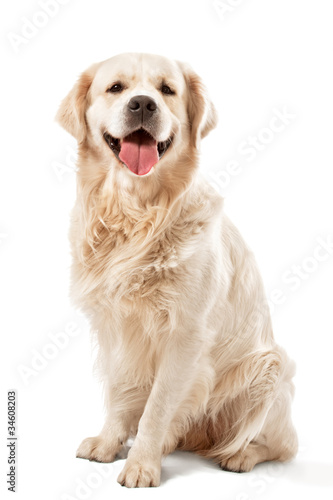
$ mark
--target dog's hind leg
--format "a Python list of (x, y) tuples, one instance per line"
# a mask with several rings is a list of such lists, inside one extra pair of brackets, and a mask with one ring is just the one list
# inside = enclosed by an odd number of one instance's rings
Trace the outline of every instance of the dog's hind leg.
[[(213, 459), (219, 463), (223, 469), (240, 472), (250, 470), (258, 463), (270, 460), (287, 461), (297, 453), (297, 437), (291, 421), (290, 411), (293, 392), (293, 386), (291, 379), (294, 373), (294, 365), (287, 357), (284, 351), (277, 346), (273, 350), (254, 353), (248, 356), (240, 363), (228, 371), (221, 380), (215, 391), (212, 407), (215, 411), (210, 418), (204, 446), (192, 446), (193, 450), (200, 454)], [(222, 403), (220, 407), (215, 401), (219, 396)], [(191, 441), (191, 430), (188, 437)], [(220, 412), (215, 413), (218, 407)]]
[[(271, 460), (282, 461), (287, 461), (293, 458), (297, 451), (297, 436), (291, 420), (291, 403), (294, 391), (291, 379), (294, 373), (294, 364), (287, 357), (283, 349), (277, 348), (282, 363), (276, 363), (272, 357), (272, 363), (263, 363), (262, 372), (258, 373), (250, 385), (248, 393), (250, 397), (250, 404), (252, 408), (240, 429), (240, 436), (247, 434), (246, 438), (238, 450), (232, 453), (240, 445), (237, 437), (227, 447), (222, 447), (219, 461), (223, 469), (238, 472), (250, 471), (258, 463)], [(251, 393), (257, 393), (259, 388), (259, 399), (251, 405)]]

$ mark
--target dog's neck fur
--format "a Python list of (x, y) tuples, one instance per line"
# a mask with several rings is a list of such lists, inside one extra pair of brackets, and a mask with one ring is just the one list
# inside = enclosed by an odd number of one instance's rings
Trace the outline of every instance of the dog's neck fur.
[[(172, 165), (163, 169), (161, 173), (157, 172), (152, 176), (145, 178), (134, 178), (122, 169), (115, 169), (109, 162), (109, 158), (104, 158), (89, 148), (82, 147), (79, 151), (78, 174), (78, 201), (82, 202), (81, 208), (85, 211), (86, 229), (96, 231), (92, 220), (106, 228), (132, 234), (146, 230), (150, 237), (160, 235), (173, 219), (177, 219), (182, 209), (193, 203), (193, 195), (189, 195), (189, 188), (196, 182), (197, 174), (197, 153), (193, 152), (184, 154), (182, 172), (177, 171), (177, 182), (175, 182), (175, 173), (176, 166)], [(92, 236), (97, 236), (97, 232)]]
[[(176, 183), (172, 178), (172, 165), (169, 170), (170, 180), (167, 175), (154, 176), (144, 179), (134, 179), (133, 186), (125, 187), (120, 181), (115, 168), (108, 168), (100, 160), (96, 161), (81, 154), (79, 158), (77, 203), (73, 213), (73, 220), (81, 243), (76, 246), (76, 255), (82, 266), (83, 273), (80, 281), (81, 293), (88, 293), (107, 277), (108, 285), (115, 288), (120, 286), (120, 275), (124, 282), (129, 281), (152, 265), (156, 270), (173, 268), (188, 258), (190, 248), (197, 248), (190, 242), (199, 238), (202, 231), (212, 218), (212, 214), (221, 208), (221, 198), (216, 194), (212, 194), (213, 188), (208, 189), (208, 185), (199, 179), (197, 170), (192, 160), (188, 158), (189, 167), (184, 169), (183, 183)], [(175, 255), (175, 242), (179, 242), (177, 248), (182, 252)], [(150, 192), (151, 196), (147, 197), (145, 191)], [(96, 278), (91, 280), (92, 274)]]

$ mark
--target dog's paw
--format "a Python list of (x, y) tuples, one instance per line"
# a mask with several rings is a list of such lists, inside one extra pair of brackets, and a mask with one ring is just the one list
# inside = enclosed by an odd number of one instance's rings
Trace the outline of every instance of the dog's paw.
[(120, 450), (122, 446), (120, 443), (114, 444), (105, 439), (100, 436), (85, 438), (80, 445), (76, 453), (76, 458), (83, 458), (92, 461), (107, 463), (113, 462), (117, 454)]
[(247, 472), (251, 471), (256, 463), (256, 459), (250, 451), (250, 453), (245, 450), (241, 452), (238, 452), (234, 455), (228, 459), (222, 460), (220, 463), (222, 469), (226, 471), (235, 472)]
[(160, 464), (148, 464), (146, 463), (143, 465), (139, 462), (128, 459), (123, 470), (119, 475), (117, 480), (121, 485), (129, 488), (142, 487), (155, 487), (159, 486), (160, 482), (161, 470)]

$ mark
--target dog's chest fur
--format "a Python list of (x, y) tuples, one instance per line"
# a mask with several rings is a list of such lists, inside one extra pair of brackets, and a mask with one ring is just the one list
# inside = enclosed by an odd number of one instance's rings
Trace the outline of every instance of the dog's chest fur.
[(178, 217), (162, 228), (164, 221), (158, 222), (156, 213), (145, 213), (141, 220), (132, 221), (121, 212), (91, 221), (90, 227), (86, 226), (77, 212), (73, 214), (73, 233), (80, 237), (72, 240), (74, 258), (73, 271), (76, 275), (75, 281), (78, 285), (78, 293), (95, 302), (107, 304), (113, 301), (134, 302), (142, 307), (145, 302), (149, 302), (149, 308), (166, 310), (181, 292), (182, 286), (186, 286), (189, 278), (188, 261), (196, 257), (199, 251), (206, 222), (189, 211), (182, 210)]

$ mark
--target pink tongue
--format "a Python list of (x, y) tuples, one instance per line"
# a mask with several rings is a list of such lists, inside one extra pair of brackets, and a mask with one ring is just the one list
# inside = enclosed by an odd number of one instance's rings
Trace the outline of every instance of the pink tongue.
[(143, 175), (149, 172), (151, 169), (159, 160), (157, 148), (157, 142), (149, 135), (144, 132), (138, 131), (128, 136), (123, 139), (119, 156), (120, 160), (124, 162), (129, 169), (134, 173), (138, 175)]

